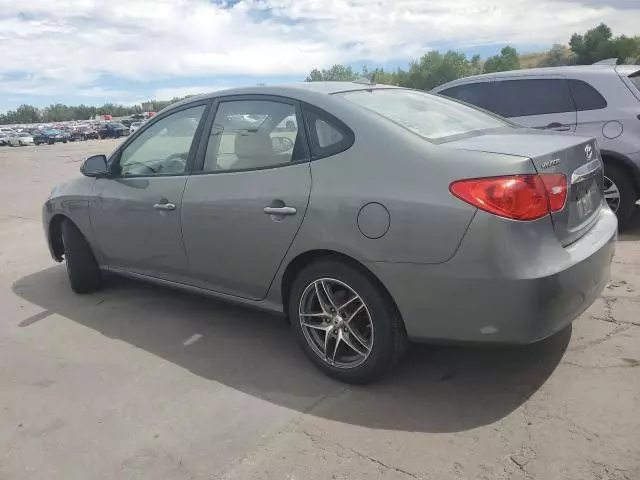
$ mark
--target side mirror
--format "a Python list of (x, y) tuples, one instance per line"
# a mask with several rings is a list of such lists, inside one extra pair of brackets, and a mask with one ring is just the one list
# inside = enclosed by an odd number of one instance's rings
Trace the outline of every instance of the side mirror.
[(83, 163), (80, 168), (81, 173), (87, 177), (104, 178), (109, 176), (107, 157), (104, 155), (93, 155), (95, 156), (88, 157)]

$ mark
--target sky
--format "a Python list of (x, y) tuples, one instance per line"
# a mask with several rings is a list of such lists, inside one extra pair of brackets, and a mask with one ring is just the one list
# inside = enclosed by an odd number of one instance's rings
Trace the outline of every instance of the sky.
[(601, 22), (607, 23), (616, 34), (640, 34), (640, 0), (267, 0), (0, 0), (0, 113), (24, 103), (41, 107), (54, 103), (99, 105), (108, 102), (131, 104), (150, 99), (162, 100), (234, 86), (302, 81), (312, 68), (327, 68), (336, 63), (383, 68), (406, 67), (409, 61), (432, 49), (461, 51), (469, 55), (479, 53), (484, 57), (497, 53), (505, 44), (512, 44), (521, 52), (541, 51), (556, 43), (566, 44), (572, 33), (585, 31)]

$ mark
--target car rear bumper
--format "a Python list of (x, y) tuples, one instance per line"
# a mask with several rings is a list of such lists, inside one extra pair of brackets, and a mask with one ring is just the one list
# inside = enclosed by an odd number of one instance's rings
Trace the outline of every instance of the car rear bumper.
[(374, 263), (370, 267), (391, 293), (403, 317), (409, 337), (418, 341), (447, 341), (503, 343), (529, 343), (543, 339), (564, 328), (594, 302), (608, 281), (617, 235), (617, 219), (610, 209), (603, 207), (591, 229), (573, 244), (561, 248), (547, 218), (532, 222), (510, 222), (481, 212), (477, 213), (456, 255), (448, 262), (437, 265)]

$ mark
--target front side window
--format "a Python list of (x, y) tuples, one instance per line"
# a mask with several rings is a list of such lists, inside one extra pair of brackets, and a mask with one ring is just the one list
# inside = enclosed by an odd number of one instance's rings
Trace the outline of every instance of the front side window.
[(435, 95), (412, 90), (398, 89), (375, 89), (347, 92), (340, 94), (345, 99), (358, 104), (390, 120), (415, 133), (430, 140), (441, 140), (446, 137), (495, 128), (511, 126), (511, 124), (474, 108)]
[(177, 175), (185, 172), (188, 157), (192, 142), (205, 108), (204, 104), (179, 111), (161, 119), (145, 130), (138, 136), (121, 152), (120, 159), (116, 167), (117, 173), (123, 176), (136, 175)]
[(497, 113), (508, 118), (571, 112), (575, 112), (575, 108), (567, 80), (562, 79), (524, 79), (520, 80), (510, 80), (496, 81), (494, 85), (497, 105)]
[(304, 159), (306, 155), (298, 127), (296, 109), (293, 104), (268, 100), (239, 100), (235, 101), (224, 101), (219, 104), (208, 141), (203, 170), (205, 172), (247, 170), (285, 165)]

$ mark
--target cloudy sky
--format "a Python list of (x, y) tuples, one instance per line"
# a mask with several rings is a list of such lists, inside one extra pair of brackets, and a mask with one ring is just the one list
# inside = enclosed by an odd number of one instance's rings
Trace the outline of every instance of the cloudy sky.
[(311, 68), (343, 63), (391, 68), (402, 66), (429, 49), (454, 49), (470, 54), (477, 52), (486, 57), (510, 42), (523, 52), (542, 50), (555, 42), (566, 43), (573, 32), (581, 32), (602, 22), (609, 24), (616, 34), (639, 34), (640, 0), (214, 0), (0, 0), (0, 112), (26, 102), (43, 107), (53, 102), (99, 104), (106, 101), (132, 103), (151, 98), (162, 99), (238, 85), (302, 80)]

